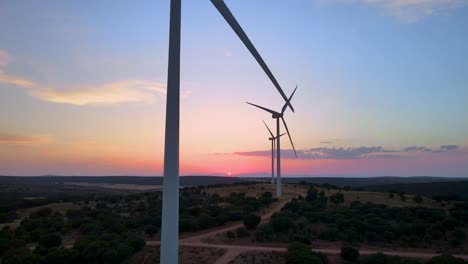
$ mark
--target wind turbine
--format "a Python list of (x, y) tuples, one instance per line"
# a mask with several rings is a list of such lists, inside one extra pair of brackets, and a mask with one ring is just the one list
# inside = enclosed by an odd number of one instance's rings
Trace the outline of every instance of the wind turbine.
[[(178, 264), (178, 231), (179, 209), (179, 143), (180, 129), (179, 125), (180, 115), (180, 46), (181, 24), (181, 0), (171, 0), (170, 9), (168, 72), (167, 84), (165, 134), (163, 186), (162, 209), (161, 248), (160, 263), (169, 264)], [(212, 3), (222, 15), (250, 52), (270, 79), (290, 108), (294, 112), (293, 106), (289, 103), (285, 94), (268, 67), (232, 14), (225, 4), (223, 0), (211, 0)]]
[[(274, 166), (275, 152), (274, 154), (275, 148), (275, 142), (276, 138), (273, 134), (272, 132), (264, 121), (262, 119), (262, 121), (265, 125), (271, 136), (269, 139), (270, 142), (271, 140), (271, 158), (272, 158), (271, 162), (271, 166), (272, 170), (271, 175), (272, 175), (271, 182), (272, 184), (276, 183), (274, 181)], [(280, 137), (286, 134), (287, 133), (284, 133), (280, 135)]]
[(286, 109), (289, 104), (290, 106), (290, 101), (297, 89), (297, 85), (296, 87), (291, 95), (287, 100), (283, 106), (281, 112), (278, 112), (252, 103), (246, 102), (249, 104), (272, 114), (272, 118), (276, 120), (276, 140), (277, 146), (276, 151), (277, 171), (276, 196), (281, 198), (281, 169), (280, 136), (281, 138), (280, 131), (280, 119), (281, 119), (289, 138), (296, 157), (297, 155), (291, 136), (288, 128), (283, 116)]

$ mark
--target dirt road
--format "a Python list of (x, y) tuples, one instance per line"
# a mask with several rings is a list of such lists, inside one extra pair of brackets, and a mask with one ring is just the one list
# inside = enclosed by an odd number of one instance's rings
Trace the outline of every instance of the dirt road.
[[(204, 247), (225, 249), (226, 253), (214, 263), (217, 264), (226, 264), (228, 263), (241, 253), (249, 251), (278, 252), (286, 252), (286, 247), (270, 247), (246, 245), (247, 246), (239, 245), (233, 245), (215, 244), (203, 242), (206, 238), (231, 231), (243, 226), (242, 222), (237, 224), (198, 234), (185, 238), (179, 239), (179, 245), (183, 246), (198, 247)], [(369, 255), (381, 252), (387, 255), (393, 256), (410, 257), (424, 259), (428, 259), (441, 254), (435, 253), (409, 252), (397, 251), (361, 250), (358, 252), (362, 255)], [(278, 212), (290, 200), (286, 200), (279, 203), (270, 211), (262, 216), (262, 222), (267, 222), (275, 212)], [(320, 252), (329, 255), (339, 255), (341, 251), (339, 248), (327, 249), (312, 248), (313, 251)], [(160, 241), (146, 241), (146, 244), (155, 246), (160, 245)], [(455, 255), (453, 256), (468, 260), (468, 255)]]
[[(253, 246), (229, 245), (217, 244), (213, 244), (201, 242), (189, 242), (180, 240), (180, 246), (203, 247), (218, 248), (228, 250), (223, 257), (219, 259), (216, 263), (227, 263), (233, 259), (239, 254), (243, 252), (252, 251), (277, 252), (286, 252), (286, 247), (275, 247)], [(425, 259), (429, 259), (435, 256), (440, 255), (440, 253), (431, 253), (411, 252), (376, 250), (360, 250), (360, 255), (368, 255), (375, 254), (381, 252), (387, 255), (394, 256), (409, 257)], [(330, 255), (339, 255), (341, 251), (338, 249), (322, 249), (312, 248), (313, 251), (319, 252)], [(161, 243), (158, 241), (147, 241), (147, 245), (158, 245)], [(453, 255), (456, 257), (468, 260), (468, 255)]]

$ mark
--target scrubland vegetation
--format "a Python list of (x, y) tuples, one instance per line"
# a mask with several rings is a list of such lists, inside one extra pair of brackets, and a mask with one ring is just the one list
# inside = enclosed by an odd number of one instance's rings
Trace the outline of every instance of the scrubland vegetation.
[[(359, 256), (359, 250), (363, 248), (397, 249), (408, 248), (426, 250), (433, 252), (466, 254), (468, 250), (467, 242), (468, 202), (462, 199), (436, 201), (426, 196), (406, 194), (398, 190), (377, 193), (330, 185), (292, 184), (285, 186), (284, 206), (268, 219), (261, 216), (279, 202), (273, 197), (271, 185), (251, 182), (225, 185), (184, 187), (180, 193), (180, 219), (179, 228), (182, 235), (222, 226), (235, 222), (243, 225), (224, 234), (230, 242), (264, 245), (281, 245), (288, 248), (286, 253), (245, 252), (236, 257), (232, 263), (384, 263), (393, 264), (428, 263), (421, 260), (375, 254), (370, 256)], [(47, 196), (46, 186), (4, 186), (12, 195), (2, 194), (0, 204), (2, 227), (0, 234), (0, 249), (1, 263), (119, 263), (145, 259), (151, 254), (155, 259), (158, 253), (145, 247), (145, 241), (158, 240), (161, 222), (161, 192), (105, 190), (55, 184)], [(225, 251), (188, 248), (185, 252), (187, 259), (212, 261), (222, 255)], [(312, 251), (310, 246), (319, 247), (326, 244), (341, 247), (341, 256), (331, 257)], [(442, 255), (431, 260), (430, 264), (455, 263), (466, 263), (449, 255)]]
[[(281, 212), (273, 215), (268, 223), (260, 225), (255, 233), (255, 240), (259, 242), (290, 242), (297, 241), (309, 244), (314, 240), (335, 241), (342, 241), (356, 245), (363, 244), (386, 247), (437, 248), (445, 252), (459, 248), (466, 244), (466, 232), (468, 220), (468, 202), (457, 202), (447, 209), (426, 207), (422, 205), (414, 207), (391, 207), (382, 204), (364, 203), (357, 201), (351, 202), (349, 206), (344, 205), (344, 195), (340, 191), (327, 197), (324, 191), (316, 187), (310, 187), (305, 197), (301, 196), (292, 200), (283, 207)], [(392, 199), (401, 199), (397, 197)]]
[[(0, 234), (0, 253), (3, 264), (14, 263), (120, 263), (142, 249), (145, 245), (145, 237), (151, 237), (158, 234), (161, 223), (161, 196), (159, 192), (145, 192), (139, 193), (108, 195), (92, 201), (86, 200), (74, 203), (81, 205), (80, 209), (70, 209), (62, 213), (50, 207), (45, 207), (34, 211), (24, 218), (16, 228), (5, 225)], [(275, 201), (270, 192), (264, 192), (258, 197), (247, 196), (243, 193), (232, 193), (227, 196), (222, 196), (205, 192), (203, 187), (186, 187), (181, 190), (180, 197), (180, 223), (179, 228), (181, 232), (193, 232), (219, 226), (231, 221), (240, 221)]]

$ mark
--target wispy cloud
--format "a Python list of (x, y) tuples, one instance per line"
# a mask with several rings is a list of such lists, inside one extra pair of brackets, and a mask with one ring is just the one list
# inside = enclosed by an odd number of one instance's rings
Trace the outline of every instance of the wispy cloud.
[(53, 140), (51, 136), (45, 135), (27, 135), (11, 133), (4, 132), (0, 131), (0, 146), (5, 147), (14, 147), (35, 146), (39, 144), (43, 144), (52, 142)]
[(32, 88), (34, 85), (34, 83), (27, 79), (23, 78), (19, 76), (12, 75), (4, 73), (4, 72), (0, 67), (0, 83), (3, 83), (17, 86), (25, 88)]
[(372, 5), (382, 9), (387, 13), (404, 21), (413, 22), (420, 20), (422, 18), (429, 16), (447, 12), (454, 9), (461, 8), (468, 5), (468, 1), (464, 0), (336, 0), (334, 1), (345, 3), (362, 3)]
[(402, 150), (405, 152), (427, 152), (438, 153), (450, 151), (455, 150), (461, 148), (457, 145), (443, 145), (436, 149), (423, 146), (413, 146), (407, 147)]
[(461, 147), (457, 145), (443, 145), (439, 148), (442, 150), (448, 151), (453, 150), (459, 149)]
[[(327, 159), (336, 160), (352, 160), (357, 159), (380, 158), (396, 158), (403, 157), (403, 153), (418, 152), (423, 152), (438, 153), (454, 151), (460, 148), (458, 145), (444, 145), (437, 148), (432, 148), (421, 146), (416, 146), (406, 147), (402, 149), (387, 149), (380, 146), (362, 147), (351, 147), (347, 148), (339, 147), (333, 147), (331, 148), (327, 147), (313, 148), (297, 150), (298, 159), (323, 160)], [(231, 153), (218, 153), (215, 155), (228, 155), (255, 156), (271, 156), (271, 150), (262, 150), (260, 151), (237, 152)], [(282, 153), (282, 158), (291, 159), (296, 158), (292, 149), (285, 149), (281, 151)]]
[[(70, 104), (82, 106), (83, 105), (106, 105), (133, 102), (143, 102), (150, 103), (155, 102), (157, 98), (166, 96), (166, 85), (162, 83), (136, 79), (128, 80), (123, 80), (112, 82), (99, 84), (79, 85), (72, 85), (68, 87), (59, 89), (41, 84), (20, 76), (8, 74), (4, 71), (5, 66), (12, 62), (12, 57), (4, 51), (0, 50), (0, 83), (12, 85), (25, 89), (28, 94), (35, 97), (48, 102)], [(182, 94), (185, 98), (191, 91), (187, 91)]]
[(154, 102), (158, 96), (164, 96), (166, 93), (165, 85), (160, 83), (137, 80), (125, 80), (116, 82), (108, 83), (97, 85), (81, 85), (66, 89), (37, 88), (28, 90), (29, 94), (46, 101), (57, 103), (63, 103), (77, 105), (104, 105), (131, 102), (145, 102), (149, 103)]
[(12, 59), (12, 58), (6, 51), (0, 50), (0, 83), (3, 83), (15, 85), (23, 87), (31, 87), (33, 83), (26, 79), (21, 77), (8, 74), (4, 73), (4, 69), (7, 65), (11, 63)]

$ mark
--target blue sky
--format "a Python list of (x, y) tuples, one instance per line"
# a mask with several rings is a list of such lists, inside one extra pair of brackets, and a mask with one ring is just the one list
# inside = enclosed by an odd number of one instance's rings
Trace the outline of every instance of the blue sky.
[[(443, 145), (457, 145), (457, 149), (442, 153), (422, 151), (395, 160), (365, 156), (346, 160), (333, 156), (327, 158), (328, 165), (307, 158), (285, 161), (286, 174), (369, 175), (420, 175), (467, 176), (467, 171), (468, 122), (466, 102), (468, 98), (468, 2), (463, 0), (434, 1), (376, 0), (343, 0), (265, 1), (230, 0), (226, 2), (269, 66), (287, 94), (300, 85), (294, 101), (296, 113), (287, 113), (287, 121), (297, 148), (302, 150), (327, 148), (320, 155), (342, 148), (351, 153), (366, 147), (400, 150), (415, 145), (437, 150)], [(0, 4), (0, 140), (1, 174), (135, 174), (152, 175), (161, 173), (168, 39), (169, 1), (98, 1), (5, 1)], [(281, 107), (282, 99), (246, 49), (208, 0), (187, 1), (183, 1), (181, 79), (182, 83), (182, 170), (186, 173), (262, 173), (268, 170), (268, 158), (261, 155), (252, 157), (234, 153), (261, 153), (269, 147), (261, 120), (274, 124), (269, 116), (243, 103), (249, 101), (273, 108)], [(381, 165), (371, 169), (368, 163)], [(38, 152), (44, 157), (36, 160)]]

